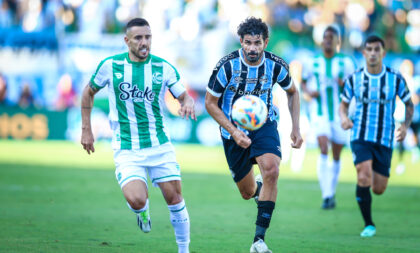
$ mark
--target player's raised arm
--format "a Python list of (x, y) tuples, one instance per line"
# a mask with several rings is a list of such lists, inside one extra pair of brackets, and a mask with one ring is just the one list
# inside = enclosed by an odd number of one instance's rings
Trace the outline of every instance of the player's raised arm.
[(187, 91), (185, 91), (176, 99), (180, 102), (181, 106), (181, 107), (178, 112), (181, 117), (187, 119), (189, 117), (194, 120), (196, 120), (195, 109), (195, 105), (194, 101), (192, 97), (188, 95)]
[(82, 96), (81, 106), (82, 120), (82, 128), (81, 143), (83, 147), (87, 152), (89, 154), (94, 152), (95, 151), (93, 143), (94, 143), (94, 139), (91, 127), (91, 113), (93, 105), (94, 95), (95, 95), (97, 91), (93, 90), (90, 86), (91, 85), (86, 85), (86, 86), (83, 91)]
[(243, 132), (234, 126), (230, 121), (225, 115), (222, 110), (218, 107), (218, 103), (219, 97), (217, 97), (211, 94), (207, 91), (205, 99), (205, 106), (207, 111), (216, 121), (219, 125), (228, 131), (235, 141), (240, 147), (245, 148), (249, 147), (251, 143), (251, 141), (247, 135)]
[(286, 90), (288, 101), (288, 106), (292, 121), (292, 127), (291, 138), (293, 142), (291, 145), (294, 148), (300, 148), (303, 142), (300, 132), (299, 120), (300, 114), (300, 102), (299, 93), (295, 85), (293, 83), (290, 88)]

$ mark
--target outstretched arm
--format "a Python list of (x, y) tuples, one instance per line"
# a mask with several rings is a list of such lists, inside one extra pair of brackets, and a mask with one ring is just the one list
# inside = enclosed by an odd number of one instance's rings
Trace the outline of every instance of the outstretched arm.
[(189, 116), (192, 119), (196, 120), (195, 110), (194, 101), (192, 97), (188, 95), (187, 91), (185, 91), (176, 99), (181, 103), (181, 107), (178, 112), (181, 117), (184, 118), (188, 119)]
[(294, 148), (300, 148), (303, 142), (300, 132), (299, 120), (300, 114), (300, 102), (298, 90), (294, 84), (292, 84), (292, 86), (287, 90), (286, 90), (288, 102), (289, 111), (291, 116), (292, 122), (292, 127), (291, 138), (293, 142), (291, 145)]
[(247, 135), (243, 132), (234, 126), (230, 121), (225, 115), (222, 110), (218, 107), (218, 97), (214, 96), (208, 92), (206, 94), (205, 100), (205, 104), (207, 112), (215, 119), (218, 124), (229, 132), (235, 141), (240, 147), (245, 148), (249, 147), (251, 143), (251, 141)]
[(83, 147), (87, 152), (89, 154), (94, 152), (95, 151), (93, 143), (94, 143), (94, 139), (91, 127), (91, 113), (93, 105), (94, 95), (95, 95), (97, 91), (95, 91), (88, 85), (87, 84), (83, 91), (82, 96), (81, 106), (82, 120), (82, 130), (81, 143)]
[(406, 135), (407, 130), (409, 127), (411, 123), (414, 111), (414, 107), (413, 103), (411, 99), (408, 99), (405, 103), (405, 122), (397, 129), (396, 140), (397, 141), (403, 141)]
[(353, 123), (348, 117), (348, 113), (349, 103), (342, 101), (339, 108), (339, 112), (341, 123), (341, 127), (345, 130), (349, 129), (353, 127)]

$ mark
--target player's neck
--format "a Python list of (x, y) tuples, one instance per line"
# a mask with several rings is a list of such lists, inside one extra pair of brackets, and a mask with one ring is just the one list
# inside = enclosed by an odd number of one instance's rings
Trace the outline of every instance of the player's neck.
[(367, 71), (369, 74), (376, 75), (381, 73), (382, 71), (382, 66), (383, 68), (382, 64), (377, 64), (379, 65), (367, 65)]
[(323, 54), (325, 58), (333, 58), (335, 56), (336, 52), (334, 51), (323, 51)]

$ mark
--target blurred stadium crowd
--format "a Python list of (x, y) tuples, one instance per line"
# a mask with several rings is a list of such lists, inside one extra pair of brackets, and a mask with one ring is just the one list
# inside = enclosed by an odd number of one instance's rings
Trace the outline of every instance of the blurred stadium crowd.
[[(360, 67), (363, 63), (360, 52), (360, 47), (366, 34), (375, 33), (385, 38), (389, 52), (385, 63), (401, 71), (410, 83), (419, 82), (420, 68), (420, 0), (265, 0), (45, 0), (0, 0), (0, 105), (42, 108), (60, 110), (75, 106), (79, 103), (81, 90), (88, 81), (100, 60), (110, 55), (126, 51), (122, 36), (125, 23), (133, 17), (140, 16), (145, 17), (151, 24), (153, 35), (152, 53), (167, 59), (177, 67), (185, 84), (197, 100), (199, 113), (204, 113), (203, 96), (208, 78), (213, 67), (220, 57), (239, 46), (236, 31), (237, 25), (247, 17), (253, 15), (267, 21), (271, 30), (269, 50), (285, 58), (291, 65), (294, 79), (299, 84), (302, 63), (320, 50), (318, 46), (321, 40), (324, 28), (330, 24), (335, 24), (342, 34), (342, 51), (352, 55)], [(173, 105), (168, 101), (169, 108)]]

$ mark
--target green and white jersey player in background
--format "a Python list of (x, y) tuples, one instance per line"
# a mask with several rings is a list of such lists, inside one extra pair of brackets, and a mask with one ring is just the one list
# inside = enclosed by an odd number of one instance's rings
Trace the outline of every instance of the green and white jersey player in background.
[[(322, 206), (323, 209), (331, 209), (335, 207), (335, 193), (341, 165), (340, 162), (340, 154), (344, 145), (348, 140), (348, 133), (341, 128), (339, 114), (340, 95), (343, 87), (343, 81), (349, 74), (353, 73), (356, 67), (354, 61), (349, 57), (338, 52), (338, 48), (340, 43), (340, 39), (338, 30), (332, 26), (328, 26), (324, 32), (322, 43), (322, 53), (316, 56), (310, 64), (303, 69), (302, 84), (302, 89), (306, 98), (310, 100), (309, 107), (311, 126), (316, 136), (321, 153), (318, 162), (317, 171), (323, 199)], [(331, 143), (333, 158), (332, 164), (328, 164), (328, 149), (329, 143)]]
[(110, 107), (109, 119), (113, 134), (112, 147), (114, 151), (115, 171), (116, 177), (129, 207), (137, 216), (137, 223), (142, 231), (147, 232), (151, 231), (147, 182), (147, 174), (154, 185), (160, 188), (170, 210), (170, 220), (175, 231), (175, 235), (179, 253), (189, 253), (190, 231), (189, 216), (181, 193), (180, 170), (168, 133), (165, 128), (162, 109), (164, 94), (168, 88), (172, 94), (181, 104), (179, 112), (181, 117), (196, 119), (193, 99), (187, 94), (186, 90), (179, 81), (179, 75), (175, 68), (163, 59), (150, 54), (151, 41), (152, 37), (150, 26), (146, 20), (141, 18), (135, 18), (128, 22), (124, 39), (128, 47), (128, 52), (106, 58), (100, 63), (89, 84), (84, 89), (82, 97), (82, 132), (81, 143), (88, 154), (95, 151), (93, 134), (91, 128), (91, 111), (95, 94), (102, 88), (107, 87)]

